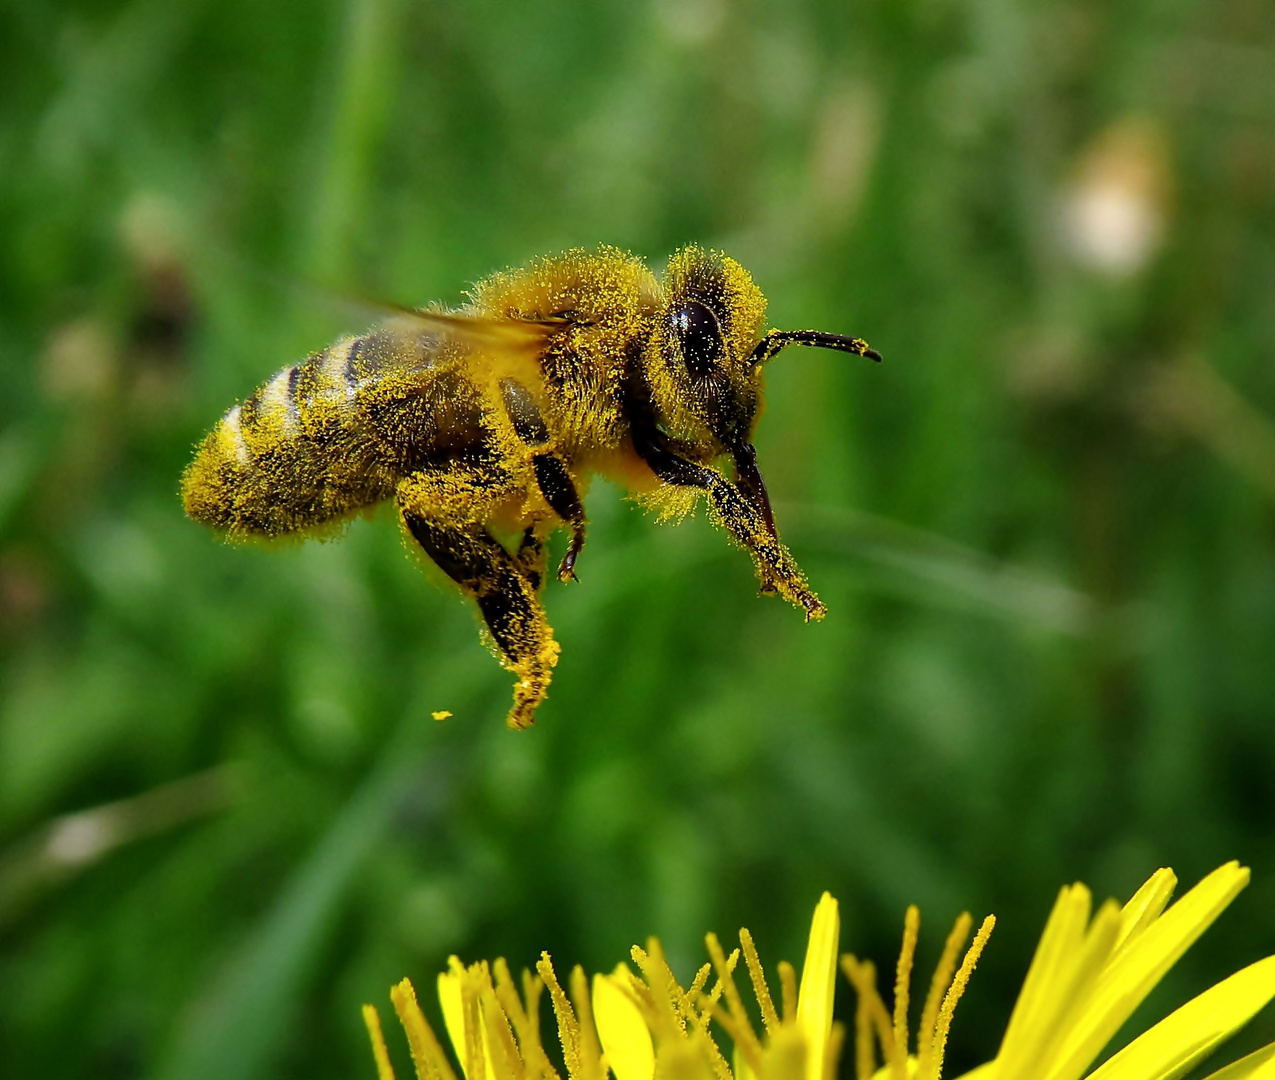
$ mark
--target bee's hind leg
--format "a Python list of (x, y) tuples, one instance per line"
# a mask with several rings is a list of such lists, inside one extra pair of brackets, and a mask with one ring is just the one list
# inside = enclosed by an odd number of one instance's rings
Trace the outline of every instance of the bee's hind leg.
[(542, 452), (532, 459), (537, 483), (543, 496), (553, 510), (571, 529), (571, 541), (557, 572), (560, 581), (578, 580), (574, 570), (577, 559), (585, 543), (586, 523), (582, 502), (566, 464), (557, 455)]
[(537, 596), (537, 586), (520, 558), (510, 555), (499, 541), (481, 526), (461, 527), (400, 506), (406, 529), (430, 558), (476, 602), (506, 666), (517, 675), (513, 705), (506, 722), (514, 729), (531, 726), (537, 706), (545, 697), (560, 650)]

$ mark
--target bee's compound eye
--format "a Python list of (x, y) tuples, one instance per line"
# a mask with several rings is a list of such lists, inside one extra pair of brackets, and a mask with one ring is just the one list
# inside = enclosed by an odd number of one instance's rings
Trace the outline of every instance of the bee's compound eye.
[(722, 359), (725, 349), (721, 331), (715, 314), (703, 302), (689, 301), (672, 314), (672, 329), (680, 344), (684, 360), (689, 371), (695, 375), (705, 375)]

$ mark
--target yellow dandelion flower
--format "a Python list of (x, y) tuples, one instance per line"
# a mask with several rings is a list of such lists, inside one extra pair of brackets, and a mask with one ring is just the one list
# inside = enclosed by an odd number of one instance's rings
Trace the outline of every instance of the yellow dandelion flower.
[[(1113, 1036), (1165, 974), (1248, 882), (1250, 872), (1232, 861), (1213, 872), (1172, 906), (1167, 905), (1177, 882), (1171, 870), (1163, 869), (1152, 876), (1123, 908), (1110, 900), (1093, 913), (1090, 890), (1079, 884), (1062, 889), (1042, 935), (996, 1057), (960, 1080), (1168, 1080), (1192, 1068), (1275, 997), (1275, 956), (1252, 964), (1182, 1006), (1091, 1072), (1090, 1067)], [(860, 1080), (940, 1080), (947, 1035), (953, 1011), (994, 924), (989, 916), (957, 971), (955, 960), (973, 922), (962, 914), (947, 942), (922, 1012), (913, 1054), (909, 1052), (908, 1000), (913, 956), (919, 931), (919, 912), (909, 908), (896, 976), (893, 1015), (889, 1014), (877, 990), (873, 967), (847, 954), (841, 966), (859, 995), (856, 1023), (856, 1076)], [(1274, 1043), (1212, 1075), (1208, 1080), (1275, 1080)], [(877, 1069), (878, 1046), (885, 1065)]]
[[(579, 965), (573, 969), (564, 992), (547, 953), (542, 955), (535, 974), (524, 972), (520, 994), (503, 960), (464, 967), (454, 956), (436, 986), (447, 1034), (464, 1080), (562, 1080), (540, 1041), (538, 1002), (543, 989), (549, 992), (568, 1080), (637, 1080), (681, 1080), (834, 1080), (843, 1033), (832, 1019), (840, 922), (836, 901), (825, 892), (815, 910), (800, 985), (791, 964), (779, 964), (780, 1006), (776, 1009), (751, 934), (741, 929), (740, 947), (727, 955), (714, 933), (705, 938), (710, 958), (686, 988), (677, 983), (656, 938), (631, 951), (636, 972), (623, 963), (608, 975), (595, 975), (591, 987)], [(457, 1080), (456, 1072), (420, 1008), (411, 982), (405, 979), (391, 990), (390, 998), (405, 1032), (418, 1080)], [(376, 1008), (363, 1006), (379, 1080), (394, 1080), (394, 1072)], [(761, 1036), (755, 1030), (733, 975), (743, 955), (763, 1027)], [(734, 1040), (733, 1062), (727, 1062), (712, 1028), (714, 1022)]]

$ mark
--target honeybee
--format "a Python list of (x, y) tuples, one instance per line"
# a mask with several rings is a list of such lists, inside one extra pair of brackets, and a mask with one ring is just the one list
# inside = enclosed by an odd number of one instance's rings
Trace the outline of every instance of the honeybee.
[[(516, 677), (508, 725), (524, 729), (546, 695), (560, 651), (539, 598), (547, 576), (545, 539), (559, 525), (570, 529), (570, 542), (555, 574), (571, 582), (587, 535), (582, 492), (594, 472), (615, 479), (652, 506), (674, 515), (706, 494), (711, 517), (753, 557), (763, 593), (778, 593), (816, 620), (826, 611), (778, 534), (751, 438), (761, 400), (764, 366), (787, 344), (815, 346), (881, 359), (862, 339), (812, 331), (762, 331), (767, 301), (743, 266), (722, 254), (691, 245), (674, 253), (660, 281), (639, 258), (609, 247), (568, 252), (483, 279), (462, 309), (403, 312), (362, 336), (347, 337), (274, 376), (249, 398), (230, 409), (204, 439), (182, 480), (185, 512), (231, 539), (319, 532), (385, 500), (394, 499), (406, 536), (477, 604), (499, 659)], [(733, 479), (716, 467), (729, 460)]]

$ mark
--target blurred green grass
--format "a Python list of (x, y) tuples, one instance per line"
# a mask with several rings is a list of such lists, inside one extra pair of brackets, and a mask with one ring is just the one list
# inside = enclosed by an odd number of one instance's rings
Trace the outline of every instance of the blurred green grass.
[[(450, 952), (609, 967), (654, 932), (683, 973), (700, 960), (702, 932), (751, 926), (766, 957), (799, 959), (810, 909), (824, 887), (843, 902), (843, 945), (889, 963), (907, 902), (923, 905), (922, 966), (962, 907), (1002, 918), (953, 1031), (952, 1074), (992, 1053), (1054, 890), (1075, 878), (1122, 897), (1162, 863), (1189, 881), (1231, 856), (1253, 864), (1256, 882), (1154, 999), (1162, 1007), (1275, 947), (1275, 512), (1275, 4), (943, 2), (473, 4), (367, 0), (312, 4), (8, 1), (0, 20), (0, 863), (0, 1072), (53, 1077), (371, 1076), (357, 1008), (406, 973), (425, 985)], [(880, 368), (798, 350), (774, 365), (758, 446), (786, 538), (832, 610), (817, 627), (757, 592), (747, 561), (702, 519), (659, 529), (608, 484), (594, 484), (580, 586), (547, 591), (564, 656), (535, 731), (503, 730), (508, 685), (459, 598), (417, 572), (386, 513), (355, 523), (339, 544), (227, 549), (181, 516), (175, 486), (195, 438), (267, 374), (368, 320), (346, 297), (455, 302), (484, 273), (571, 245), (618, 244), (658, 260), (690, 239), (722, 248), (746, 263), (770, 298), (773, 323), (864, 335), (888, 357)]]

